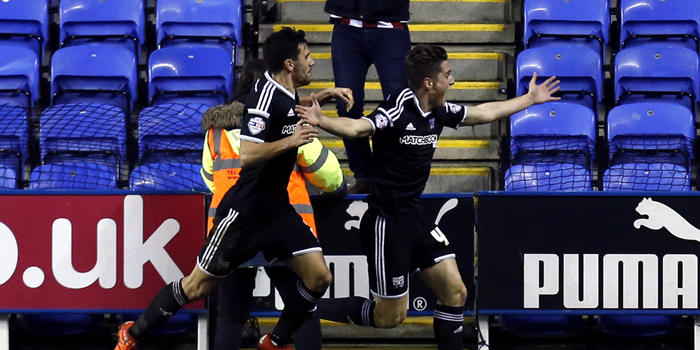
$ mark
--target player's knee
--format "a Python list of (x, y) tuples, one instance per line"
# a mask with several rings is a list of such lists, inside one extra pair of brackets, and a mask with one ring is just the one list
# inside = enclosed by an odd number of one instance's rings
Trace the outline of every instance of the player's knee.
[(468, 293), (466, 286), (462, 283), (458, 284), (460, 285), (451, 286), (444, 295), (439, 298), (440, 303), (448, 306), (459, 307), (464, 306)]
[(204, 280), (197, 280), (190, 277), (192, 276), (186, 276), (182, 281), (182, 287), (185, 293), (190, 301), (198, 300), (207, 296), (211, 290), (214, 284), (214, 281)]
[(332, 281), (332, 274), (327, 269), (325, 273), (321, 273), (315, 276), (308, 281), (304, 281), (306, 285), (310, 290), (321, 293), (325, 292), (330, 285)]
[(375, 308), (374, 319), (376, 327), (384, 329), (395, 328), (402, 323), (405, 319), (407, 315), (407, 309), (393, 310), (379, 309)]

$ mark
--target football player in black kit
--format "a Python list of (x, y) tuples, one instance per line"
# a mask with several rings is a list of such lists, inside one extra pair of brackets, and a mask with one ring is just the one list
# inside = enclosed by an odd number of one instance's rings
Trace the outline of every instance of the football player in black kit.
[(258, 347), (263, 350), (290, 349), (291, 335), (312, 315), (318, 301), (331, 283), (332, 277), (326, 265), (319, 242), (291, 205), (287, 190), (290, 174), (296, 163), (297, 147), (311, 142), (318, 134), (316, 129), (309, 125), (302, 125), (294, 107), (300, 103), (296, 88), (310, 84), (313, 63), (304, 32), (285, 28), (268, 36), (263, 46), (263, 56), (269, 70), (254, 85), (245, 104), (246, 109), (241, 129), (240, 160), (242, 168), (238, 182), (226, 193), (217, 209), (213, 227), (190, 275), (169, 284), (159, 292), (136, 322), (127, 322), (119, 328), (117, 350), (136, 349), (138, 340), (147, 335), (149, 330), (165, 322), (190, 301), (205, 297), (221, 278), (262, 250), (266, 259), (281, 261), (301, 277), (297, 288), (288, 294), (285, 307), (274, 330), (261, 338)]
[(425, 217), (419, 204), (419, 198), (429, 177), (432, 159), (442, 128), (488, 123), (511, 115), (530, 106), (559, 99), (551, 95), (559, 90), (558, 83), (553, 76), (540, 85), (536, 85), (536, 75), (530, 82), (528, 94), (507, 101), (493, 102), (470, 107), (445, 102), (445, 94), (454, 82), (445, 50), (438, 46), (423, 44), (415, 47), (406, 55), (406, 68), (409, 86), (393, 93), (368, 116), (361, 119), (331, 118), (324, 116), (318, 104), (309, 107), (297, 106), (297, 112), (304, 122), (345, 138), (373, 136), (373, 190), (367, 199), (369, 207), (361, 221), (360, 231), (363, 249), (367, 256), (371, 291), (374, 301), (360, 297), (326, 300), (320, 302), (316, 317), (378, 328), (394, 328), (406, 318), (407, 310), (409, 272), (418, 271), (418, 276), (439, 296), (434, 315), (434, 332), (440, 350), (461, 349), (463, 312), (467, 291), (461, 277), (449, 242), (436, 225)]

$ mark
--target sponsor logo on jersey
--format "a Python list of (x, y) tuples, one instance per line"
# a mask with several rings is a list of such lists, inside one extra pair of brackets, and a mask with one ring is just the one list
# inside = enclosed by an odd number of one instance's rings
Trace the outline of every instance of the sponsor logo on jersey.
[(260, 117), (252, 117), (248, 122), (248, 127), (252, 135), (256, 135), (263, 131), (265, 128), (265, 121)]
[(291, 107), (287, 115), (288, 117), (292, 117), (296, 115), (295, 114), (293, 107), (292, 109)]
[(381, 130), (385, 129), (389, 124), (389, 120), (385, 115), (381, 114), (377, 114), (375, 118), (376, 126), (375, 124), (376, 128), (377, 128)]
[(417, 135), (408, 135), (402, 136), (399, 140), (400, 144), (408, 145), (423, 146), (432, 144), (434, 149), (437, 147), (438, 135), (432, 134), (434, 135), (423, 135), (425, 136)]
[(405, 130), (410, 131), (414, 131), (417, 129), (412, 125), (414, 124), (410, 123), (406, 126)]
[(296, 129), (296, 124), (291, 124), (293, 125), (284, 125), (282, 129), (282, 134), (289, 135), (294, 134), (294, 133)]

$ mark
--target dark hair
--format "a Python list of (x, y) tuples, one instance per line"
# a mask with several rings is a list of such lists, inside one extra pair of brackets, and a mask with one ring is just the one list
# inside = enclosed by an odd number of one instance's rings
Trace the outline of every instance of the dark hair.
[(406, 73), (409, 85), (412, 89), (417, 90), (423, 85), (423, 80), (427, 77), (435, 79), (440, 71), (442, 63), (447, 60), (447, 54), (444, 48), (429, 44), (419, 44), (409, 51), (405, 59)]
[(284, 68), (284, 62), (288, 59), (296, 60), (300, 52), (300, 45), (308, 45), (308, 42), (305, 38), (305, 32), (302, 30), (295, 30), (289, 27), (284, 27), (279, 31), (271, 34), (265, 41), (263, 45), (263, 58), (269, 69), (272, 73), (279, 73)]
[(259, 58), (246, 61), (238, 78), (235, 89), (235, 100), (237, 100), (240, 96), (249, 94), (255, 83), (264, 73), (267, 69), (267, 67), (264, 60)]

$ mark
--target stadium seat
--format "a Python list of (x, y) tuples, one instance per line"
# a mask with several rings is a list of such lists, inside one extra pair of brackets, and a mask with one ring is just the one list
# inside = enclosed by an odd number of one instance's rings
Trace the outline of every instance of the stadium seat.
[(137, 95), (137, 87), (136, 58), (133, 52), (122, 47), (109, 45), (83, 45), (63, 48), (53, 54), (51, 66), (51, 87), (52, 105), (79, 103), (94, 103), (111, 105), (121, 108), (129, 117), (133, 100)]
[(138, 167), (131, 173), (130, 180), (130, 188), (134, 190), (148, 189), (149, 190), (186, 190), (209, 191), (204, 183), (200, 174), (201, 164), (185, 163), (150, 163)]
[(104, 314), (74, 313), (30, 313), (21, 315), (17, 321), (18, 326), (31, 335), (42, 336), (79, 336), (93, 334), (97, 333), (104, 323)]
[(677, 47), (684, 47), (699, 52), (700, 24), (700, 2), (693, 0), (675, 0), (671, 1), (661, 0), (619, 0), (621, 30), (620, 35), (620, 47), (623, 49), (642, 45), (661, 44), (666, 47), (672, 46)]
[[(11, 1), (0, 1), (0, 47), (7, 45), (21, 46), (31, 50), (36, 54), (40, 64), (43, 64), (44, 51), (49, 37), (49, 10), (48, 12), (49, 3), (45, 0), (11, 0)], [(3, 47), (0, 51), (8, 51), (8, 49)]]
[(551, 102), (543, 104), (532, 106), (511, 116), (510, 120), (511, 136), (510, 150), (512, 164), (559, 163), (565, 163), (576, 164), (590, 170), (595, 156), (596, 118), (592, 110), (582, 105), (560, 102)]
[(41, 159), (43, 164), (53, 164), (65, 162), (90, 162), (113, 167), (115, 173), (120, 173), (120, 169), (126, 150), (126, 133), (125, 114), (119, 109), (113, 106), (97, 104), (68, 104), (55, 106), (45, 110), (41, 117), (40, 136)]
[(576, 330), (580, 329), (583, 324), (581, 316), (565, 315), (515, 315), (503, 315), (499, 317), (499, 325), (501, 329), (519, 336), (529, 337), (534, 336), (563, 336), (573, 334)]
[(510, 191), (591, 191), (591, 175), (589, 170), (584, 167), (572, 164), (538, 163), (527, 165), (514, 165), (506, 171), (505, 178), (505, 190)]
[(141, 164), (157, 162), (170, 162), (201, 163), (201, 158), (205, 133), (201, 129), (201, 121), (203, 113), (210, 107), (200, 104), (164, 104), (144, 109), (139, 116), (139, 157)]
[[(165, 323), (154, 329), (149, 332), (149, 337), (166, 337), (180, 335), (196, 330), (197, 326), (197, 314), (181, 312), (176, 314)], [(136, 313), (126, 313), (121, 315), (121, 322), (132, 321), (137, 320), (140, 314)]]
[(8, 104), (21, 107), (26, 109), (28, 116), (31, 116), (31, 108), (39, 98), (39, 83), (40, 79), (39, 66), (39, 62), (36, 54), (29, 49), (21, 47), (17, 47), (10, 49), (0, 47), (0, 104)]
[(668, 102), (681, 104), (691, 109), (695, 115), (700, 81), (699, 59), (697, 52), (684, 48), (655, 47), (638, 47), (625, 49), (619, 52), (615, 59), (614, 78), (616, 105), (639, 102)]
[(600, 315), (597, 324), (598, 329), (603, 333), (610, 335), (628, 337), (642, 337), (663, 336), (680, 332), (682, 328), (682, 316), (648, 315)]
[(211, 107), (229, 101), (233, 95), (233, 65), (228, 54), (218, 48), (204, 47), (181, 47), (177, 46), (160, 49), (152, 53), (149, 59), (149, 105), (155, 105), (169, 103), (197, 103), (206, 105)]
[(243, 17), (242, 13), (242, 0), (211, 0), (203, 1), (181, 0), (158, 0), (156, 6), (156, 37), (158, 49), (176, 45), (190, 45), (194, 44), (211, 46), (223, 49), (229, 54), (229, 60), (235, 61), (237, 57), (237, 47), (241, 46)]
[(527, 93), (532, 75), (536, 72), (538, 76), (538, 83), (541, 83), (549, 77), (554, 76), (561, 81), (560, 85), (561, 89), (556, 96), (562, 96), (562, 101), (572, 103), (583, 104), (598, 113), (598, 103), (602, 101), (603, 93), (602, 89), (603, 81), (602, 61), (600, 55), (591, 49), (584, 47), (563, 47), (545, 46), (525, 50), (518, 55), (516, 67), (516, 95), (520, 96)]
[(605, 47), (609, 41), (609, 29), (611, 20), (608, 0), (567, 1), (529, 0), (524, 3), (524, 28), (523, 43), (525, 48), (545, 46), (581, 46), (588, 47), (599, 53), (601, 57), (605, 57)]
[(140, 54), (140, 48), (144, 41), (145, 16), (143, 0), (60, 0), (59, 7), (60, 28), (59, 32), (61, 47), (73, 46), (88, 43), (96, 43), (100, 42), (115, 43), (131, 50), (138, 58)]
[(114, 168), (107, 165), (87, 162), (65, 162), (58, 164), (48, 164), (37, 167), (32, 172), (30, 178), (30, 189), (64, 189), (87, 190), (106, 190), (117, 189), (117, 173)]
[(690, 165), (693, 158), (693, 144), (695, 136), (694, 123), (694, 116), (688, 108), (679, 105), (667, 103), (638, 103), (624, 105), (613, 108), (609, 113), (607, 129), (609, 148), (610, 169), (606, 170), (604, 176), (604, 190), (646, 190), (685, 191), (690, 190)]
[(29, 127), (26, 110), (16, 106), (5, 104), (0, 106), (0, 187), (5, 188), (18, 188), (18, 181), (22, 179), (23, 170), (29, 156), (28, 146), (29, 138)]

